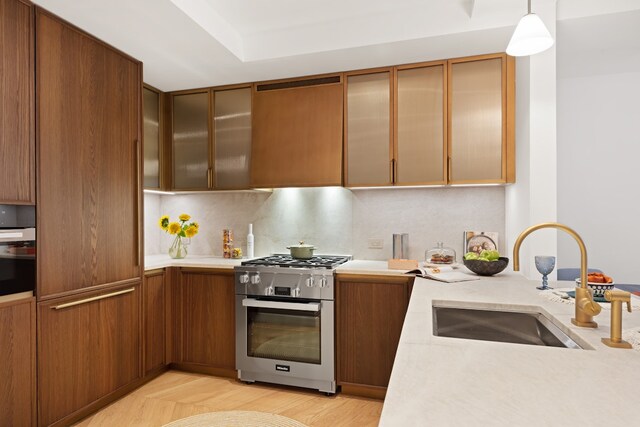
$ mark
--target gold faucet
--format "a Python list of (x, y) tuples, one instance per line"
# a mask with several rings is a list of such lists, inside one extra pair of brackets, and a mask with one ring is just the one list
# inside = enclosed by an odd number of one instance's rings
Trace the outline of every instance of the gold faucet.
[(607, 290), (604, 294), (606, 300), (611, 302), (611, 327), (610, 338), (602, 338), (601, 341), (605, 344), (611, 347), (630, 349), (632, 348), (631, 344), (623, 340), (621, 336), (622, 326), (622, 302), (626, 302), (628, 311), (631, 312), (631, 294), (628, 292), (616, 290)]
[(520, 247), (523, 241), (528, 235), (537, 230), (544, 228), (554, 228), (564, 231), (573, 237), (576, 241), (580, 249), (581, 256), (580, 277), (580, 286), (575, 288), (575, 318), (572, 318), (572, 323), (577, 326), (595, 328), (597, 327), (597, 323), (593, 321), (593, 316), (598, 315), (601, 311), (601, 306), (593, 300), (592, 295), (587, 286), (587, 276), (588, 272), (587, 267), (587, 253), (585, 244), (579, 235), (572, 229), (562, 224), (550, 222), (534, 225), (524, 230), (517, 238), (514, 246), (513, 253), (514, 271), (519, 271), (519, 253)]

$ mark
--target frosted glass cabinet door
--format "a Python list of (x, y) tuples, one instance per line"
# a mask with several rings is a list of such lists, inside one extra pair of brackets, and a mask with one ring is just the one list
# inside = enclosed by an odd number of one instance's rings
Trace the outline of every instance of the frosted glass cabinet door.
[(347, 157), (346, 186), (365, 186), (392, 185), (391, 168), (391, 114), (392, 110), (391, 99), (391, 71), (347, 76), (346, 137)]
[(247, 189), (250, 185), (251, 135), (251, 87), (244, 88), (214, 91), (214, 109), (215, 185), (215, 189)]
[(445, 164), (446, 160), (445, 119), (445, 63), (415, 68), (397, 69), (397, 121), (396, 184), (445, 184)]
[(506, 135), (503, 131), (503, 125), (506, 116), (505, 105), (506, 96), (503, 92), (503, 70), (507, 68), (501, 57), (489, 59), (475, 60), (464, 62), (450, 62), (450, 79), (449, 84), (450, 112), (450, 162), (449, 179), (451, 183), (480, 182), (504, 182), (503, 157), (506, 147)]
[(144, 188), (155, 189), (160, 189), (160, 173), (159, 166), (160, 162), (159, 117), (159, 93), (145, 87), (143, 90), (144, 109)]
[(181, 190), (188, 190), (209, 189), (211, 181), (209, 159), (209, 92), (204, 92), (185, 94), (173, 95), (173, 177), (174, 189)]

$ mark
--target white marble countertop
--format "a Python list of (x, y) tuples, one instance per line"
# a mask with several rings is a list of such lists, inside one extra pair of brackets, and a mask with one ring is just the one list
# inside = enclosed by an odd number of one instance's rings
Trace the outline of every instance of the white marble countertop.
[[(430, 425), (435, 426), (560, 426), (638, 425), (640, 417), (637, 407), (637, 397), (640, 390), (640, 351), (613, 349), (601, 344), (600, 339), (610, 335), (610, 310), (604, 310), (594, 319), (600, 326), (596, 329), (574, 327), (570, 321), (574, 313), (574, 306), (543, 298), (535, 288), (537, 281), (530, 281), (517, 273), (507, 273), (473, 282), (441, 283), (416, 277), (380, 421), (381, 426)], [(538, 310), (562, 325), (565, 333), (593, 349), (583, 350), (438, 337), (432, 335), (432, 308), (433, 304), (472, 308), (486, 307), (528, 311)], [(640, 326), (640, 312), (628, 313), (623, 312), (623, 330)]]
[(173, 259), (164, 253), (159, 255), (149, 255), (145, 256), (145, 271), (147, 271), (169, 267), (192, 267), (205, 268), (228, 269), (233, 269), (233, 267), (239, 265), (243, 259), (232, 259), (220, 257), (190, 255), (183, 259)]
[[(231, 269), (239, 264), (248, 258), (238, 259), (231, 259), (219, 257), (207, 256), (198, 256), (190, 255), (183, 259), (173, 259), (165, 254), (149, 255), (145, 256), (145, 271), (169, 267), (177, 267), (224, 268)], [(408, 270), (388, 270), (386, 261), (353, 260), (341, 265), (335, 270), (339, 274), (372, 274), (402, 276)]]

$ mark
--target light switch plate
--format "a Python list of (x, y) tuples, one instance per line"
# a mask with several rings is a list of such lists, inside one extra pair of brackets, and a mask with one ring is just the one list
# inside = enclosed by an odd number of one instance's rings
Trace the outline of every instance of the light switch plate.
[(383, 249), (383, 239), (370, 238), (369, 240), (368, 238), (368, 248), (371, 249)]

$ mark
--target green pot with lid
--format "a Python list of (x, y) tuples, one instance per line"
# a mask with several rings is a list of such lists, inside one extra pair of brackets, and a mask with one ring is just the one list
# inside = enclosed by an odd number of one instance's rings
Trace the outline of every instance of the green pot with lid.
[(305, 241), (300, 241), (298, 245), (289, 246), (286, 248), (290, 250), (290, 256), (296, 259), (309, 259), (313, 257), (313, 251), (315, 250), (315, 246), (303, 243)]

